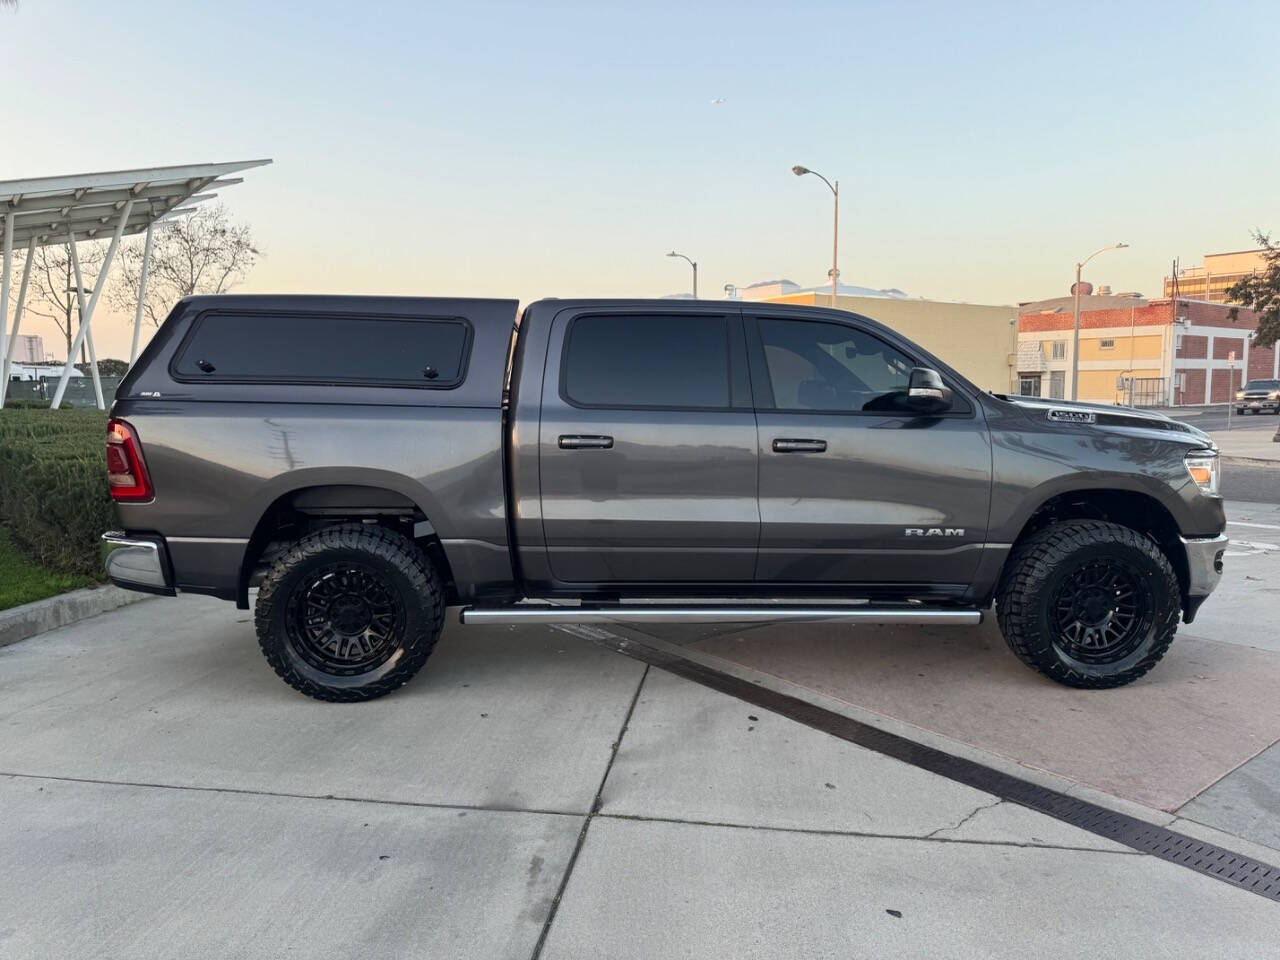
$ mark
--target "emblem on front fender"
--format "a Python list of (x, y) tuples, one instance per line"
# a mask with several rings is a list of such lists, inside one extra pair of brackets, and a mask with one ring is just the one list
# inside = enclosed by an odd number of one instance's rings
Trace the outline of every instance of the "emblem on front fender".
[(1047, 413), (1047, 417), (1050, 421), (1095, 424), (1097, 419), (1096, 412), (1058, 409), (1050, 409)]
[(941, 528), (934, 527), (930, 528), (905, 528), (905, 535), (908, 537), (923, 537), (946, 536), (950, 537), (955, 536), (963, 537), (966, 534), (964, 528)]

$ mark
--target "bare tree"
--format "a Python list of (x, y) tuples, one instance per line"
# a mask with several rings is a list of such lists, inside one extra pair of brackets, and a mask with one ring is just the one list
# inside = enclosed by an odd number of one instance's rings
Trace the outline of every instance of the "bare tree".
[[(64, 335), (68, 360), (76, 327), (72, 316), (78, 316), (78, 300), (76, 292), (76, 280), (68, 245), (62, 243), (35, 247), (33, 257), (29, 289), (25, 311), (52, 320)], [(92, 289), (105, 255), (105, 244), (98, 241), (81, 241), (77, 249), (84, 287)], [(20, 276), (21, 272), (15, 263), (14, 272)]]
[[(189, 295), (222, 293), (243, 281), (261, 254), (254, 244), (249, 226), (232, 222), (225, 207), (219, 204), (201, 207), (155, 230), (143, 309), (145, 317), (154, 325), (159, 325), (178, 299)], [(133, 311), (136, 307), (144, 247), (142, 237), (136, 237), (120, 250), (118, 282), (110, 287), (111, 302), (119, 309)]]

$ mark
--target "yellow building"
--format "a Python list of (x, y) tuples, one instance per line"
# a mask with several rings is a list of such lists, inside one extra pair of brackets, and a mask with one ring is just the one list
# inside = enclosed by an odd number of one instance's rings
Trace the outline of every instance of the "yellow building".
[[(1017, 392), (1016, 364), (1017, 308), (1012, 306), (985, 305), (878, 296), (841, 295), (836, 297), (835, 308), (865, 316), (883, 324), (927, 349), (981, 388), (1003, 393)], [(828, 307), (832, 305), (832, 294), (802, 291), (752, 298), (766, 302), (799, 304)]]
[[(1262, 272), (1267, 268), (1262, 249), (1205, 255), (1203, 266), (1186, 268), (1178, 271), (1177, 284), (1177, 295), (1181, 298), (1218, 303), (1227, 303), (1226, 290), (1249, 275)], [(1168, 298), (1174, 296), (1174, 279), (1166, 275), (1164, 279), (1164, 297)]]

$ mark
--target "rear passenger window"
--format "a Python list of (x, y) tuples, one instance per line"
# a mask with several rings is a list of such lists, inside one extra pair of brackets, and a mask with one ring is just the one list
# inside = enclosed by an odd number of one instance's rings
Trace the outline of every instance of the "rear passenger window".
[(456, 386), (464, 377), (471, 327), (463, 320), (331, 315), (212, 312), (200, 315), (174, 362), (173, 373), (179, 380), (357, 383), (443, 388)]
[(570, 326), (564, 364), (563, 393), (570, 402), (585, 406), (697, 408), (726, 408), (730, 405), (728, 331), (725, 317), (678, 315), (606, 315), (577, 317)]

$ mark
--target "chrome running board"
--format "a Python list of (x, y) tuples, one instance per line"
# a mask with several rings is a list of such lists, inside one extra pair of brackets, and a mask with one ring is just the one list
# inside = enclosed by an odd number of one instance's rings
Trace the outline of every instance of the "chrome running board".
[(749, 605), (727, 606), (701, 605), (679, 606), (651, 604), (639, 605), (607, 605), (555, 606), (547, 604), (523, 604), (497, 607), (464, 607), (460, 612), (460, 622), (464, 624), (619, 623), (750, 623), (773, 622), (834, 622), (838, 623), (976, 625), (982, 623), (983, 611), (976, 609), (927, 607), (908, 605), (825, 606)]

